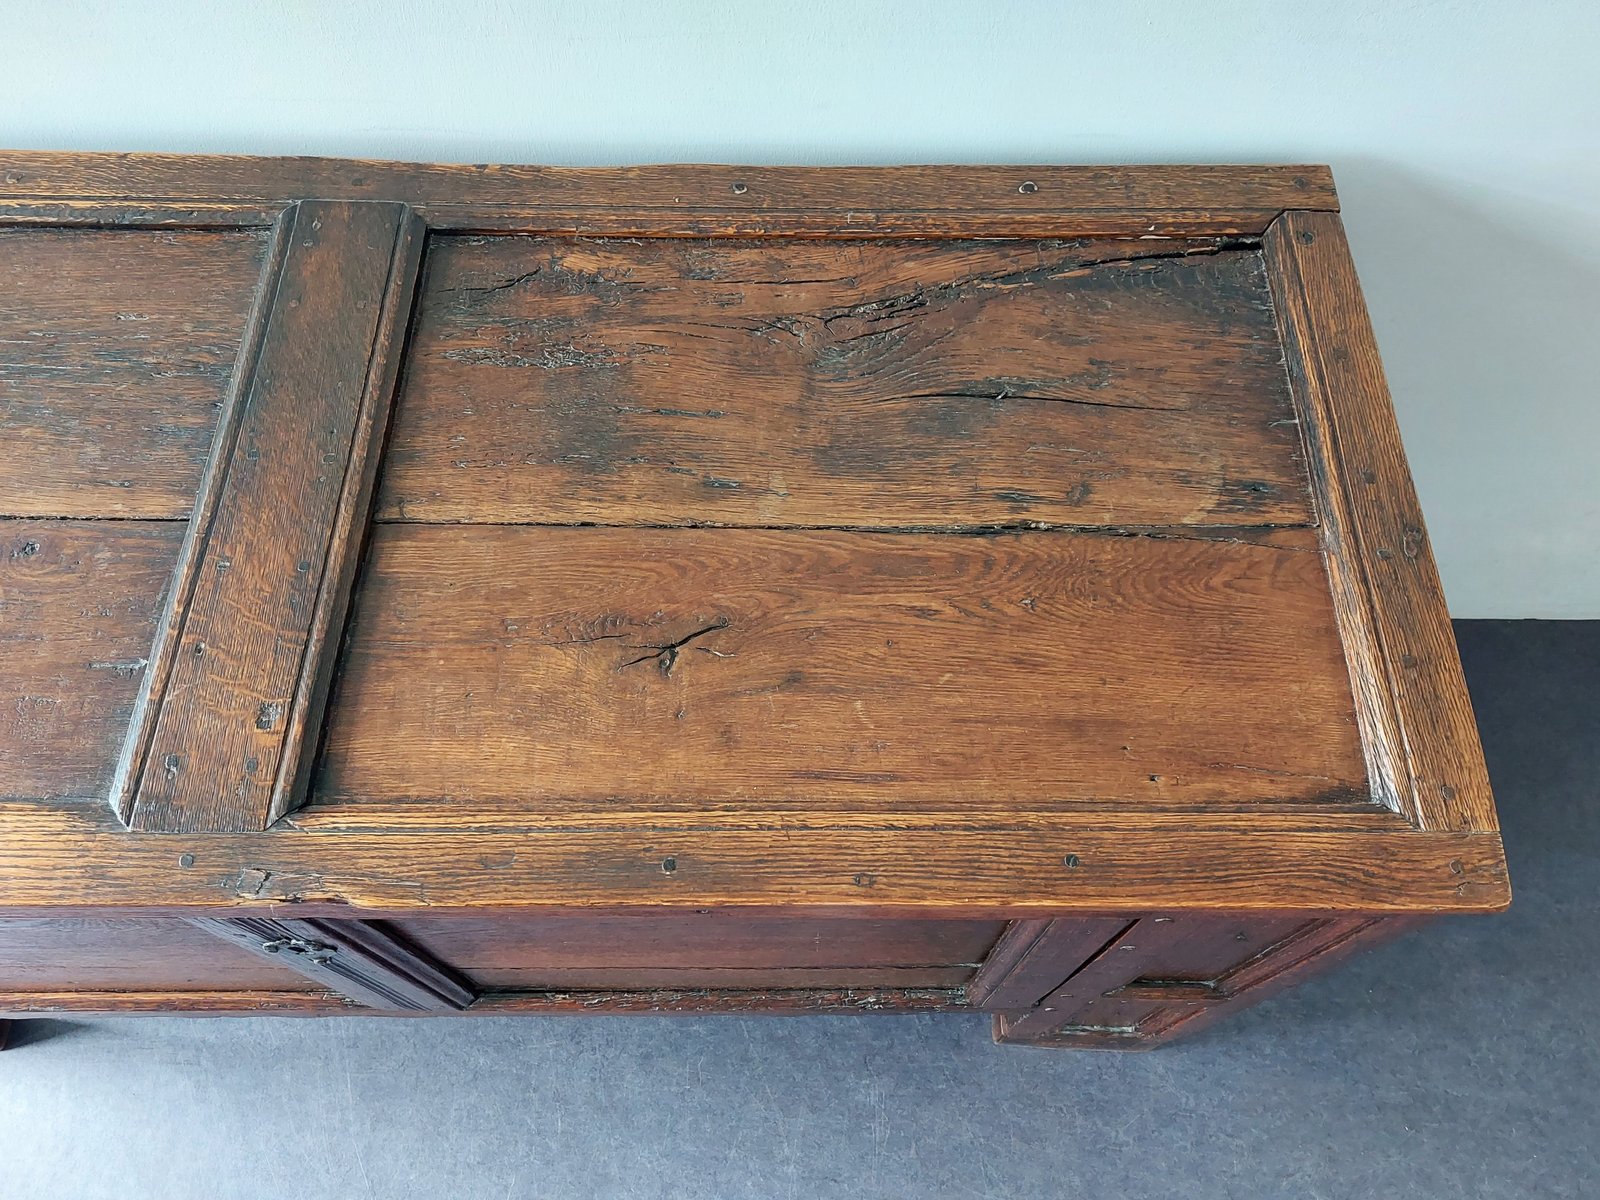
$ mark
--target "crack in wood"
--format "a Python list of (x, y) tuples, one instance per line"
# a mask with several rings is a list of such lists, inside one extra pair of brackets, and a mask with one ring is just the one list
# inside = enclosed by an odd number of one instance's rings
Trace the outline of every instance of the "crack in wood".
[(646, 662), (655, 661), (662, 676), (669, 676), (678, 659), (680, 648), (701, 637), (728, 627), (730, 623), (727, 618), (720, 618), (711, 624), (694, 631), (672, 642), (656, 645), (647, 644), (631, 648), (648, 650), (649, 652), (622, 664), (619, 670)]

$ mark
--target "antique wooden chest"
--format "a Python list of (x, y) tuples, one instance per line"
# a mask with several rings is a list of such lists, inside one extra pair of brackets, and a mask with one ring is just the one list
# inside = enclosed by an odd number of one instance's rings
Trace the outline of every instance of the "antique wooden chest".
[(606, 170), (20, 153), (0, 162), (0, 1012), (970, 1011), (992, 1012), (999, 1040), (1056, 1046), (1143, 1047), (1195, 1029), (1430, 913), (1499, 910), (1510, 896), (1492, 800), (1439, 586), (1326, 169), (1314, 167), (764, 169), (684, 166)]

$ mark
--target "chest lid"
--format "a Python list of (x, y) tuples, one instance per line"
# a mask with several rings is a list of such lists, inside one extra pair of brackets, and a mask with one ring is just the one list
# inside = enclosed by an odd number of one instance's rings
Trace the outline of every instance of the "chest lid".
[[(245, 904), (285, 899), (366, 906), (809, 904), (817, 907), (1000, 910), (1162, 906), (1405, 909), (1497, 907), (1507, 896), (1493, 808), (1436, 577), (1325, 171), (1317, 168), (471, 169), (319, 161), (16, 155), (0, 210), (0, 401), (7, 635), (18, 648), (0, 668), (3, 861), (0, 903)], [(64, 855), (97, 863), (88, 893), (50, 880)]]

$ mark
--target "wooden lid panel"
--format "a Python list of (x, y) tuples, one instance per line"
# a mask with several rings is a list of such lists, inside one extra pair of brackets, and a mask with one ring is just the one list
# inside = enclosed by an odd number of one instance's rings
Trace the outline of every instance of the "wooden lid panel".
[(1298, 431), (1260, 252), (1219, 239), (940, 241), (746, 241), (433, 237), (381, 484), (379, 519), (448, 522), (952, 527), (1016, 523), (1064, 525), (1300, 525), (1312, 519)]
[(1298, 168), (478, 168), (144, 156), (7, 155), (0, 188), (0, 515), (11, 527), (0, 574), (0, 907), (189, 911), (295, 902), (323, 915), (802, 907), (816, 916), (1011, 918), (1178, 908), (1375, 912), (1494, 909), (1507, 901), (1503, 851), (1439, 587), (1341, 227), (1326, 170)]
[(183, 231), (0, 228), (0, 516), (187, 519), (193, 509), (222, 405), (231, 383), (268, 243), (265, 231)]
[(1366, 780), (1351, 698), (1314, 531), (1281, 532), (1262, 545), (1232, 538), (1112, 536), (1055, 531), (976, 536), (818, 531), (392, 526), (379, 526), (347, 641), (313, 809), (418, 801), (418, 819), (454, 823), (453, 807), (493, 803), (546, 820), (592, 811), (791, 806), (817, 822), (850, 812), (1077, 804), (1117, 812), (1159, 807), (1366, 803)]
[(164, 597), (185, 529), (180, 523), (132, 521), (102, 522), (17, 520), (0, 523), (0, 771), (0, 799), (53, 802), (71, 799), (103, 806), (159, 623)]

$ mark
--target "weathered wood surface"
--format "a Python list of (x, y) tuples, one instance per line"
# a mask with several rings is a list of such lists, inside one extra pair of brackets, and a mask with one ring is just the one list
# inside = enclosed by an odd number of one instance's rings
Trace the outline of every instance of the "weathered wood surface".
[(359, 551), (420, 250), (421, 227), (402, 205), (308, 202), (297, 206), (280, 227), (279, 261), (262, 297), (269, 309), (234, 411), (225, 414), (205, 488), (184, 548), (113, 787), (112, 806), (134, 827), (155, 830), (260, 830), (297, 802), (305, 777), (302, 755), (311, 751)]
[(1054, 532), (967, 537), (799, 531), (383, 526), (375, 537), (328, 732), (316, 805), (356, 805), (406, 797), (444, 812), (454, 800), (502, 799), (545, 813), (567, 805), (648, 807), (800, 799), (810, 820), (825, 824), (829, 811), (1088, 799), (1119, 809), (1208, 802), (1364, 804), (1364, 771), (1314, 533), (1301, 531), (1298, 544), (1264, 545), (1199, 537), (1112, 537)]
[(192, 510), (219, 410), (232, 378), (265, 248), (261, 232), (0, 229), (0, 517), (26, 516), (185, 519)]
[[(158, 625), (164, 593), (178, 554), (184, 528), (176, 522), (99, 522), (16, 520), (0, 522), (0, 796), (23, 801), (73, 799), (103, 804)], [(0, 842), (13, 835), (13, 827), (0, 824)]]
[[(1493, 911), (1508, 902), (1505, 861), (1422, 527), (1337, 219), (1334, 199), (1325, 171), (1290, 168), (1034, 169), (451, 168), (323, 161), (0, 155), (0, 225), (189, 226), (178, 231), (9, 229), (0, 240), (0, 375), (0, 517), (12, 516), (0, 576), (0, 917), (81, 917), (55, 965), (42, 941), (0, 991), (6, 1010), (354, 1011), (324, 983), (381, 1004), (474, 1011), (837, 1011), (1001, 1009), (1001, 1037), (1050, 1044), (1143, 1045), (1205, 1024), (1424, 911)], [(301, 796), (353, 571), (423, 222), (435, 236), (374, 539), (312, 804), (263, 831)], [(200, 976), (168, 925), (151, 938), (158, 975), (99, 950), (90, 932), (136, 916), (207, 921), (242, 946), (274, 942), (314, 984), (247, 960)], [(309, 195), (294, 217), (390, 213), (386, 250), (307, 269), (294, 233), (269, 254), (265, 227)], [(139, 769), (202, 766), (189, 793), (122, 794), (134, 831), (95, 805), (142, 672), (154, 698), (133, 742)], [(182, 560), (165, 622), (154, 612), (174, 554)], [(248, 761), (269, 780), (233, 790)]]
[(400, 201), (419, 208), (432, 228), (671, 235), (940, 236), (1122, 236), (1259, 233), (1286, 208), (1337, 209), (1331, 175), (1325, 166), (1113, 166), (1001, 167), (939, 166), (818, 168), (679, 165), (610, 168), (417, 164), (310, 158), (232, 158), (211, 156), (70, 154), (10, 151), (0, 156), (0, 219), (45, 221), (267, 223), (275, 206), (306, 197)]
[(903, 827), (888, 813), (875, 828), (797, 821), (752, 827), (585, 828), (568, 825), (522, 831), (379, 832), (143, 835), (93, 829), (81, 816), (24, 805), (27, 822), (5, 817), (10, 836), (0, 840), (0, 908), (21, 916), (39, 908), (256, 909), (284, 903), (330, 915), (489, 914), (581, 908), (805, 907), (833, 916), (998, 919), (1146, 909), (1340, 909), (1365, 912), (1498, 911), (1509, 899), (1504, 854), (1497, 833), (1432, 833), (1384, 825), (1352, 831), (1300, 831), (1281, 825), (1251, 828), (1100, 827), (1092, 815), (1062, 815), (1047, 823), (986, 824), (950, 820), (936, 826)]
[(543, 523), (936, 526), (1030, 522), (1077, 525), (1302, 524), (1311, 518), (1296, 426), (1260, 254), (1217, 241), (759, 242), (434, 238), (382, 485), (380, 515), (391, 520)]
[(1313, 479), (1323, 520), (1326, 555), (1369, 759), (1374, 793), (1422, 828), (1493, 830), (1497, 821), (1480, 741), (1420, 507), (1411, 481), (1387, 384), (1340, 220), (1333, 214), (1293, 213), (1272, 228), (1267, 247), (1292, 377), (1306, 418)]

